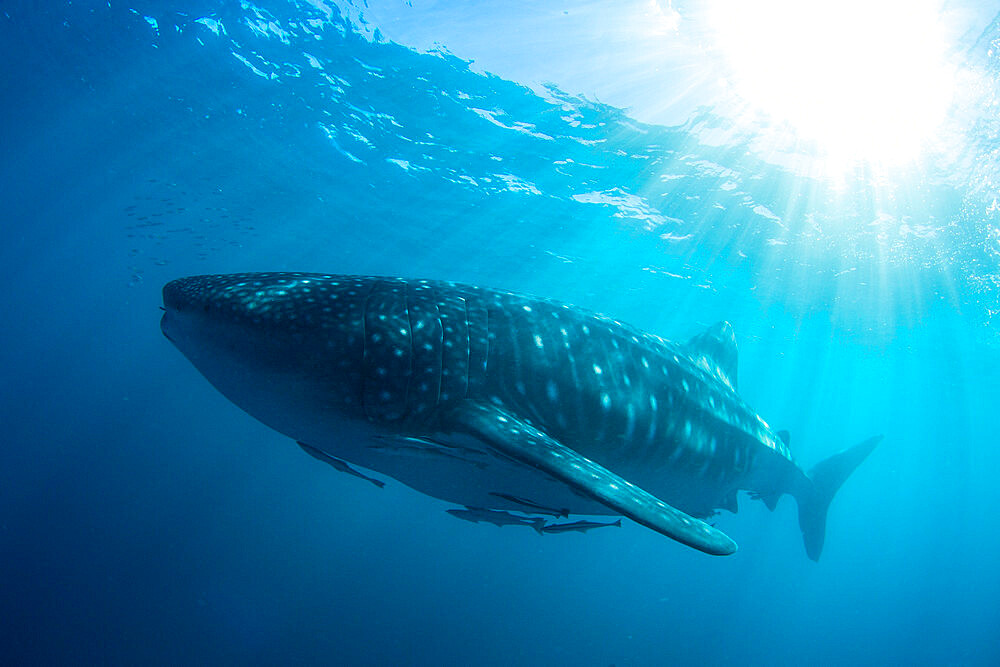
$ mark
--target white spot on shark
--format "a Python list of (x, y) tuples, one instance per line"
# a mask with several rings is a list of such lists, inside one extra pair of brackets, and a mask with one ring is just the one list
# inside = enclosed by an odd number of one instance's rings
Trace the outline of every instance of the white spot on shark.
[(558, 401), (558, 389), (557, 385), (554, 381), (550, 379), (547, 383), (547, 395), (550, 401), (554, 402)]

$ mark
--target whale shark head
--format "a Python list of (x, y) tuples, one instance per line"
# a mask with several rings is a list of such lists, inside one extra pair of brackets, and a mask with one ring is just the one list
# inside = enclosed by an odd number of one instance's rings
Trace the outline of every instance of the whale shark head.
[[(165, 285), (162, 292), (164, 313), (160, 324), (162, 333), (212, 381), (221, 373), (234, 372), (240, 367), (258, 369), (269, 362), (280, 366), (288, 362), (287, 358), (278, 361), (273, 354), (262, 354), (276, 342), (276, 338), (285, 336), (288, 329), (277, 326), (281, 319), (274, 307), (278, 291), (275, 284), (250, 286), (261, 292), (260, 299), (255, 299), (242, 283), (223, 276), (196, 276), (171, 281)], [(261, 307), (269, 295), (272, 307), (268, 308)]]
[[(350, 308), (331, 308), (331, 285), (301, 274), (236, 274), (182, 278), (167, 283), (162, 290), (164, 313), (161, 320), (161, 331), (219, 391), (241, 408), (272, 427), (287, 432), (306, 418), (329, 413), (331, 408), (351, 411), (350, 400), (344, 400), (361, 379), (352, 359), (361, 359), (354, 349), (358, 344), (347, 333)], [(344, 290), (345, 300), (358, 295), (351, 289)]]

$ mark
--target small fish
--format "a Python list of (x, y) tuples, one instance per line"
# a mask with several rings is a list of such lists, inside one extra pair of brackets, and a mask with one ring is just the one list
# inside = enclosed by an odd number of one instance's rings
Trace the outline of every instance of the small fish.
[(384, 443), (386, 443), (380, 447), (387, 448), (419, 447), (427, 449), (466, 449), (461, 447), (454, 446), (425, 437), (417, 436), (408, 436), (402, 435), (382, 436), (380, 435), (373, 438)]
[(449, 509), (445, 511), (457, 518), (475, 523), (484, 522), (491, 523), (499, 527), (506, 525), (523, 525), (532, 527), (540, 535), (544, 529), (544, 520), (539, 518), (529, 518), (521, 517), (502, 511), (470, 507), (463, 509)]
[(411, 456), (418, 458), (439, 458), (452, 459), (472, 464), (479, 468), (487, 466), (484, 461), (471, 459), (483, 459), (485, 455), (481, 451), (459, 446), (454, 446), (421, 437), (401, 436), (386, 437), (376, 436), (377, 440), (384, 444), (369, 445), (368, 448), (379, 452), (394, 453)]
[(621, 527), (621, 518), (614, 522), (605, 523), (586, 521), (579, 521), (567, 523), (557, 523), (545, 525), (541, 532), (553, 534), (569, 532), (575, 531), (583, 533), (595, 528), (614, 526)]
[(507, 494), (496, 492), (490, 492), (490, 495), (530, 508), (531, 512), (524, 513), (546, 514), (556, 517), (569, 517), (569, 510), (565, 508), (561, 509), (550, 508), (527, 499)]
[(370, 482), (380, 488), (384, 487), (385, 483), (383, 481), (367, 476), (352, 468), (349, 464), (305, 443), (297, 442), (302, 449), (315, 458), (319, 460), (327, 463), (337, 470), (360, 478)]
[(388, 446), (386, 445), (370, 445), (369, 448), (375, 451), (384, 452), (395, 453), (412, 456), (418, 458), (446, 458), (464, 461), (462, 457), (437, 448), (428, 448), (419, 446), (409, 445)]

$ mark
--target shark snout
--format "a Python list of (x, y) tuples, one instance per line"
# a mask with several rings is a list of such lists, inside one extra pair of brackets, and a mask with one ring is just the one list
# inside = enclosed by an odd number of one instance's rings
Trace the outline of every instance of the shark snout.
[(198, 329), (202, 316), (212, 310), (211, 306), (213, 297), (206, 275), (172, 280), (164, 285), (162, 292), (162, 316), (160, 320), (160, 329), (164, 336), (176, 345), (194, 329)]
[(160, 331), (169, 341), (174, 342), (170, 335), (171, 315), (171, 310), (176, 310), (178, 291), (175, 285), (178, 281), (174, 280), (166, 284), (162, 290), (162, 299), (164, 305), (160, 306), (162, 313), (160, 320)]
[(297, 281), (263, 274), (232, 274), (228, 275), (201, 275), (179, 278), (166, 283), (162, 289), (163, 315), (160, 322), (160, 327), (165, 336), (177, 345), (186, 348), (225, 345), (231, 347), (237, 338), (242, 343), (250, 344), (276, 335), (275, 330), (287, 323), (287, 316), (294, 311), (295, 295), (288, 292)]
[(208, 307), (211, 296), (208, 282), (204, 276), (175, 279), (165, 284), (162, 290), (162, 295), (164, 310), (168, 313), (172, 311), (179, 312), (189, 311), (199, 308), (204, 309)]
[(181, 302), (182, 289), (181, 285), (183, 279), (171, 281), (165, 284), (162, 290), (163, 310), (168, 312), (172, 309), (177, 309)]
[(170, 328), (169, 316), (169, 312), (164, 312), (160, 320), (160, 325), (161, 333), (169, 340), (174, 341), (171, 337), (169, 332)]
[(191, 291), (189, 283), (190, 279), (184, 278), (168, 282), (162, 289), (162, 297), (163, 305), (159, 308), (163, 311), (160, 321), (160, 330), (165, 337), (176, 345), (177, 339), (171, 336), (171, 331), (175, 329), (178, 323), (178, 318), (182, 317), (182, 312), (194, 310), (194, 304), (191, 295)]

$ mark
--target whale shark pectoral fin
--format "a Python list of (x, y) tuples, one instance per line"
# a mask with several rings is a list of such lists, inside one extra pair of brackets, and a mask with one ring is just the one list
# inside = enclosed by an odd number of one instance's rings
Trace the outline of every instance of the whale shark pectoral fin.
[(334, 457), (319, 449), (298, 440), (297, 444), (307, 453), (315, 458), (332, 466), (338, 471), (352, 475), (365, 480), (380, 488), (386, 486), (383, 481), (367, 476), (351, 467), (348, 463)]
[(636, 522), (689, 546), (713, 555), (729, 555), (737, 550), (737, 544), (722, 532), (678, 510), (554, 439), (497, 406), (468, 400), (457, 410), (456, 419), (462, 426), (506, 456), (539, 469), (568, 485), (579, 493), (596, 500)]

